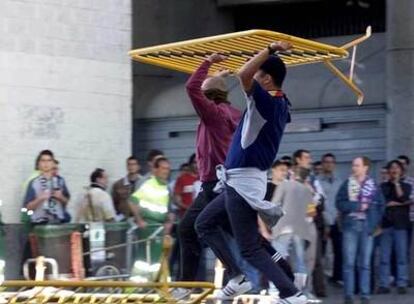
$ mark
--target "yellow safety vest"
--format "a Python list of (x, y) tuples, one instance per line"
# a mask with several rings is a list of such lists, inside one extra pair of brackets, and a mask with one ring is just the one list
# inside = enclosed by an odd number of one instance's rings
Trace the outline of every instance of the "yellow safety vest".
[(141, 215), (145, 220), (153, 221), (162, 223), (166, 221), (170, 199), (170, 194), (168, 189), (168, 185), (159, 181), (156, 177), (152, 176), (137, 189), (131, 196), (131, 201), (139, 205), (140, 209)]

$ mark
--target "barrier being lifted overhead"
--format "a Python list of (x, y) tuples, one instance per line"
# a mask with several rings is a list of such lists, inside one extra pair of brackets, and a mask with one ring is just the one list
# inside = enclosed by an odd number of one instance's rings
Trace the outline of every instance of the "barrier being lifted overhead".
[[(323, 63), (353, 91), (357, 96), (357, 101), (359, 105), (363, 102), (364, 96), (362, 91), (357, 87), (353, 81), (353, 77), (357, 45), (369, 38), (371, 35), (371, 27), (368, 27), (364, 36), (359, 38), (339, 47), (268, 30), (252, 30), (214, 36), (166, 44), (133, 50), (129, 52), (130, 57), (137, 61), (187, 73), (193, 73), (202, 62), (206, 56), (216, 52), (228, 56), (228, 59), (218, 64), (214, 64), (210, 70), (211, 74), (223, 69), (227, 69), (234, 73), (248, 60), (271, 43), (275, 41), (285, 41), (291, 43), (292, 47), (289, 51), (277, 52), (278, 55), (288, 67), (316, 63)], [(353, 48), (350, 72), (348, 76), (342, 73), (331, 61), (346, 59), (349, 55), (348, 49)]]

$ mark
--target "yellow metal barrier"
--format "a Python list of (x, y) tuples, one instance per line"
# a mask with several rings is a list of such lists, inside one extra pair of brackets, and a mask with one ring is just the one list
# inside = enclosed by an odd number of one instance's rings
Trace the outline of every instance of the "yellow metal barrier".
[[(352, 75), (354, 70), (356, 46), (370, 37), (372, 28), (368, 27), (365, 35), (340, 47), (317, 42), (281, 33), (265, 30), (252, 30), (208, 37), (149, 47), (133, 50), (129, 52), (130, 57), (137, 61), (162, 67), (187, 73), (192, 73), (208, 55), (217, 52), (222, 54), (228, 56), (228, 59), (218, 64), (213, 65), (210, 71), (211, 75), (222, 69), (226, 69), (234, 73), (249, 59), (274, 41), (286, 41), (292, 44), (292, 49), (284, 52), (278, 52), (278, 56), (284, 61), (287, 66), (293, 66), (323, 62), (327, 65), (329, 69), (354, 91), (358, 98), (358, 104), (362, 103), (364, 97), (361, 90), (352, 82)], [(346, 59), (349, 55), (347, 49), (353, 47), (353, 53), (351, 65), (351, 72), (348, 78), (331, 63), (334, 60)]]
[[(160, 270), (157, 276), (157, 282), (140, 283), (121, 281), (43, 281), (44, 273), (44, 257), (39, 257), (36, 264), (37, 273), (36, 276), (37, 281), (6, 281), (1, 284), (0, 289), (0, 304), (7, 303), (50, 304), (72, 304), (89, 303), (98, 304), (109, 303), (113, 304), (146, 303), (199, 303), (214, 291), (214, 284), (207, 282), (168, 282), (169, 273), (168, 266), (168, 258), (172, 243), (171, 238), (165, 237), (163, 244), (163, 250)], [(187, 288), (201, 290), (201, 292), (192, 295), (190, 299), (178, 301), (172, 297), (171, 292), (175, 288)]]
[(121, 282), (119, 281), (5, 281), (1, 286), (0, 299), (0, 303), (34, 303), (38, 304), (57, 303), (73, 304), (78, 303), (152, 303), (156, 302), (169, 303), (179, 303), (170, 294), (170, 290), (174, 288), (195, 288), (204, 290), (201, 293), (192, 295), (191, 299), (185, 301), (179, 300), (180, 303), (199, 303), (215, 290), (213, 284), (206, 282), (172, 282), (165, 284), (160, 282), (148, 283)]

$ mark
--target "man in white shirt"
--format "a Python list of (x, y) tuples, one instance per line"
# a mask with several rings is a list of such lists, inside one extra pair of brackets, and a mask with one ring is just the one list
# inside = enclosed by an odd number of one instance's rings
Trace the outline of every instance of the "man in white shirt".
[(116, 213), (111, 196), (107, 191), (108, 183), (108, 176), (104, 169), (97, 168), (93, 172), (90, 177), (91, 184), (81, 202), (78, 212), (76, 216), (75, 222), (108, 222), (115, 221), (116, 217)]
[(331, 240), (332, 244), (334, 258), (333, 265), (333, 272), (330, 281), (334, 283), (337, 283), (342, 280), (342, 234), (339, 228), (338, 221), (338, 211), (336, 207), (336, 195), (343, 181), (335, 175), (336, 158), (333, 154), (327, 153), (321, 157), (322, 168), (322, 172), (318, 177), (318, 179), (326, 196), (324, 216), (325, 223), (327, 230), (327, 234)]

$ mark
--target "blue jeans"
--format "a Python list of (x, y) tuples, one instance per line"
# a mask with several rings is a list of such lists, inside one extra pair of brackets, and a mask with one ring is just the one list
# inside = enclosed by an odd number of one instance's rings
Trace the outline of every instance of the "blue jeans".
[(379, 286), (388, 288), (390, 285), (390, 271), (391, 267), (390, 263), (391, 259), (391, 255), (393, 248), (395, 253), (397, 266), (396, 269), (397, 270), (396, 285), (399, 287), (407, 287), (408, 277), (408, 262), (407, 258), (408, 234), (407, 230), (397, 230), (393, 228), (389, 228), (384, 230), (380, 238), (380, 274), (379, 278), (380, 282)]
[(358, 268), (358, 281), (360, 289), (360, 294), (362, 298), (369, 298), (371, 286), (371, 260), (373, 245), (373, 237), (368, 234), (366, 221), (356, 220), (350, 226), (343, 230), (343, 241), (342, 245), (343, 259), (343, 270), (344, 292), (346, 298), (353, 298), (355, 293), (355, 264)]
[(305, 241), (296, 235), (290, 233), (286, 233), (278, 236), (272, 243), (273, 247), (286, 259), (289, 255), (290, 250), (292, 245), (293, 253), (293, 259), (295, 267), (294, 270), (295, 273), (309, 274), (306, 266), (305, 259)]

